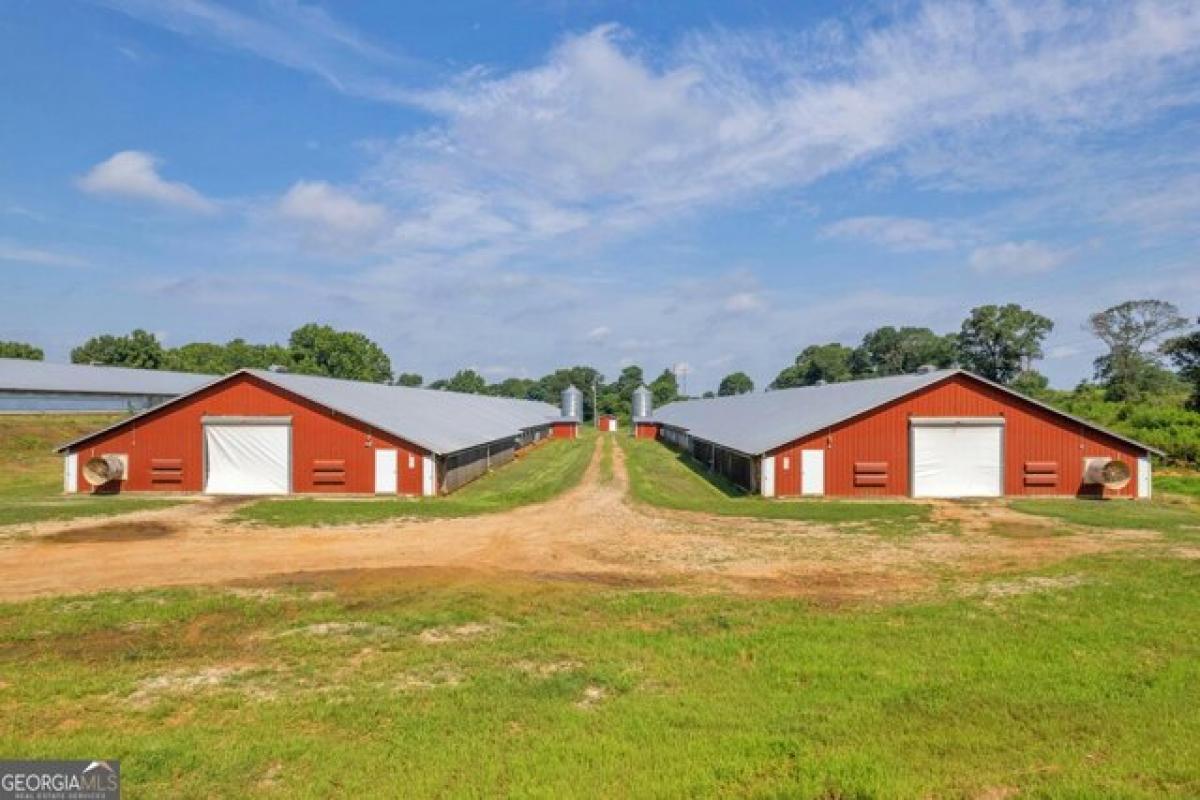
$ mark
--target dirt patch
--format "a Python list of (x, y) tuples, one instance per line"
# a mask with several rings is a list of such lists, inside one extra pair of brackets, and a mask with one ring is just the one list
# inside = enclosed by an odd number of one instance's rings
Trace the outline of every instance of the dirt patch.
[(1083, 575), (1065, 575), (1063, 576), (1031, 576), (1002, 581), (994, 581), (964, 590), (964, 594), (983, 597), (987, 600), (993, 600), (1073, 588), (1086, 584), (1089, 580)]
[(581, 698), (575, 703), (576, 707), (587, 710), (596, 707), (608, 697), (608, 691), (603, 687), (594, 685), (590, 685), (584, 688)]
[(323, 622), (292, 629), (279, 633), (278, 637), (298, 636), (327, 637), (371, 636), (376, 637), (391, 636), (395, 634), (395, 630), (391, 627), (364, 622)]
[(424, 644), (437, 645), (446, 644), (496, 635), (503, 627), (508, 626), (504, 623), (469, 623), (461, 625), (448, 627), (429, 628), (418, 634), (417, 638)]
[[(252, 674), (261, 673), (261, 668), (249, 665), (218, 665), (194, 670), (176, 670), (146, 678), (139, 682), (127, 699), (135, 708), (148, 708), (159, 700), (169, 697), (178, 697), (226, 687)], [(249, 694), (260, 696), (264, 694), (261, 687), (249, 687)]]
[(567, 660), (546, 662), (524, 661), (517, 662), (513, 665), (516, 670), (530, 676), (540, 678), (548, 678), (563, 673), (576, 671), (583, 666), (579, 661)]
[(69, 544), (137, 541), (159, 539), (170, 536), (174, 533), (172, 527), (160, 522), (148, 521), (146, 522), (116, 522), (71, 529), (55, 533), (45, 534), (37, 537), (39, 541), (51, 544)]
[(461, 685), (465, 680), (465, 676), (460, 672), (450, 669), (442, 668), (427, 672), (410, 672), (401, 674), (393, 685), (394, 689), (401, 692), (419, 691), (446, 688), (451, 688)]
[[(70, 522), (40, 526), (38, 535), (0, 547), (0, 600), (158, 586), (235, 584), (225, 591), (241, 599), (269, 601), (294, 597), (353, 597), (358, 603), (392, 602), (398, 586), (480, 582), (506, 587), (533, 579), (652, 591), (725, 592), (808, 598), (818, 603), (899, 602), (934, 591), (947, 577), (975, 585), (990, 575), (1032, 571), (1076, 556), (1162, 544), (1158, 533), (1083, 529), (1054, 519), (1021, 514), (1002, 502), (936, 502), (932, 522), (912, 522), (913, 531), (889, 537), (850, 527), (791, 520), (752, 520), (655, 509), (629, 502), (623, 449), (613, 448), (613, 481), (599, 481), (597, 450), (580, 486), (548, 502), (475, 518), (385, 521), (344, 527), (278, 529), (240, 524), (226, 515), (244, 499), (201, 500), (164, 510), (132, 514), (103, 524)], [(54, 542), (53, 559), (31, 550), (39, 541)], [(438, 629), (427, 636), (453, 641), (464, 636)]]

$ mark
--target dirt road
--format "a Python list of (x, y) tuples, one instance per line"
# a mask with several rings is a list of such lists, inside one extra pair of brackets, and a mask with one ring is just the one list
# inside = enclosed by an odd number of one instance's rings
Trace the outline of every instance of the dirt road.
[[(133, 513), (114, 520), (83, 520), (0, 531), (0, 600), (134, 588), (223, 583), (316, 571), (427, 568), (521, 574), (536, 577), (611, 581), (702, 591), (734, 591), (807, 597), (829, 602), (904, 597), (932, 589), (946, 574), (966, 579), (1027, 568), (1081, 554), (1138, 545), (1152, 535), (1129, 532), (1063, 531), (1060, 522), (1016, 514), (1005, 507), (940, 506), (936, 522), (911, 535), (880, 536), (795, 521), (764, 521), (663, 511), (633, 504), (627, 494), (627, 478), (621, 448), (614, 448), (614, 481), (602, 484), (595, 455), (580, 486), (549, 502), (476, 518), (390, 522), (337, 528), (277, 529), (250, 526), (229, 520), (230, 501), (209, 498), (160, 511)], [(1021, 535), (996, 535), (996, 525), (1017, 525)]]

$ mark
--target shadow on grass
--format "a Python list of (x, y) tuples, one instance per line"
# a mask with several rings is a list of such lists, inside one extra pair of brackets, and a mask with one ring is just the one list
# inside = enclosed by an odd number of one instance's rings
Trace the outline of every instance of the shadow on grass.
[(687, 452), (668, 447), (675, 460), (716, 489), (727, 498), (741, 498), (749, 496), (749, 491), (720, 474), (712, 471), (704, 464), (696, 459)]

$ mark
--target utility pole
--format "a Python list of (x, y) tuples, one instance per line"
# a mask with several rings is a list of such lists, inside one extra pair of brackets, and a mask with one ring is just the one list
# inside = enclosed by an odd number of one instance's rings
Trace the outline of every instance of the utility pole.
[(592, 386), (593, 394), (593, 427), (598, 430), (598, 421), (597, 390), (598, 376), (594, 374)]

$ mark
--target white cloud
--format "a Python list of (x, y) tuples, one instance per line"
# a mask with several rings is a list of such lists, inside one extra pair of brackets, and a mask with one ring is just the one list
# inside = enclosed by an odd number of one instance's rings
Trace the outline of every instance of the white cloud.
[[(627, 31), (610, 25), (563, 39), (541, 65), (500, 75), (484, 69), (465, 72), (457, 81), (410, 98), (441, 121), (421, 133), (397, 140), (368, 177), (405, 213), (403, 242), (438, 248), (526, 248), (564, 237), (577, 246), (657, 224), (666, 218), (803, 186), (847, 169), (888, 163), (925, 181), (954, 169), (956, 185), (988, 185), (994, 152), (1003, 151), (1010, 172), (1050, 172), (1072, 152), (1073, 142), (1087, 130), (1125, 126), (1158, 112), (1176, 95), (1180, 65), (1200, 61), (1200, 7), (1190, 3), (1147, 1), (1080, 8), (1018, 2), (1002, 4), (928, 3), (876, 27), (860, 30), (834, 24), (801, 34), (711, 32), (693, 35), (667, 51), (644, 51)], [(829, 235), (865, 237), (894, 249), (944, 250), (955, 241), (929, 221), (902, 217), (857, 217), (830, 226)], [(1008, 137), (1048, 142), (1042, 148), (1003, 149)]]
[(384, 77), (384, 69), (402, 66), (414, 69), (419, 64), (371, 42), (362, 34), (336, 20), (318, 6), (291, 0), (275, 0), (255, 6), (248, 4), (233, 7), (209, 0), (92, 0), (144, 22), (162, 27), (184, 36), (248, 52), (274, 63), (317, 76), (337, 91), (383, 100), (402, 98), (405, 92)]
[(611, 333), (611, 329), (606, 326), (598, 326), (588, 331), (586, 338), (590, 341), (601, 341), (607, 339)]
[(1046, 352), (1046, 359), (1053, 360), (1071, 358), (1085, 351), (1083, 348), (1077, 345), (1060, 345), (1049, 348)]
[(199, 213), (210, 214), (217, 210), (216, 204), (185, 183), (168, 181), (161, 177), (157, 170), (160, 161), (151, 154), (134, 150), (117, 152), (112, 157), (96, 165), (77, 181), (79, 188), (89, 193), (114, 195), (146, 200)]
[(350, 194), (323, 181), (298, 181), (284, 194), (278, 205), (280, 215), (290, 220), (308, 224), (316, 224), (333, 233), (342, 234), (363, 234), (378, 230), (387, 219), (387, 211), (382, 205), (360, 201)]
[(1027, 275), (1048, 272), (1060, 266), (1070, 258), (1071, 251), (1052, 247), (1036, 241), (1025, 241), (1021, 242), (1005, 242), (1001, 244), (977, 247), (969, 254), (968, 263), (975, 272), (987, 274), (994, 273), (1010, 275)]
[(89, 262), (85, 259), (71, 254), (37, 247), (30, 247), (0, 240), (0, 261), (46, 266), (75, 268), (89, 266)]
[(763, 300), (757, 292), (744, 291), (732, 294), (726, 300), (724, 306), (726, 310), (735, 313), (746, 313), (761, 310), (764, 306)]
[(951, 249), (955, 243), (940, 227), (929, 221), (915, 218), (880, 216), (864, 216), (842, 219), (823, 228), (821, 232), (824, 237), (851, 240), (864, 240), (898, 252), (937, 251)]

